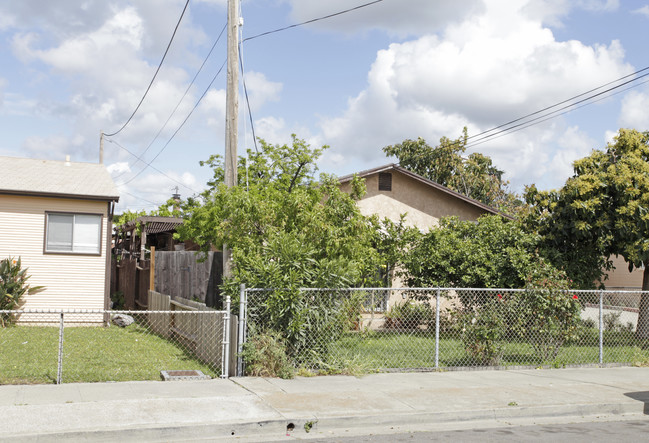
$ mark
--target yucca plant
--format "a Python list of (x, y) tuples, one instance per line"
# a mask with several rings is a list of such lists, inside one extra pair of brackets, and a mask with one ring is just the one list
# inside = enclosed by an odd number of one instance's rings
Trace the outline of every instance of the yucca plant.
[[(18, 306), (21, 298), (24, 294), (33, 294), (44, 290), (44, 286), (37, 286), (31, 287), (27, 282), (30, 277), (27, 273), (27, 268), (22, 269), (21, 258), (16, 259), (10, 257), (5, 259), (0, 260), (0, 310), (13, 310)], [(6, 323), (10, 323), (11, 319), (10, 314), (2, 314), (0, 317), (0, 326), (4, 327)]]

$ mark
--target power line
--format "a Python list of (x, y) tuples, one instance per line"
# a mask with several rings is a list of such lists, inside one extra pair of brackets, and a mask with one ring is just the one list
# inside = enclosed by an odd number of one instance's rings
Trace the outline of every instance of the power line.
[(303, 22), (291, 25), (281, 28), (261, 33), (247, 38), (242, 41), (242, 43), (250, 40), (276, 33), (301, 26), (330, 18), (354, 11), (375, 4), (382, 2), (384, 0), (375, 0), (358, 6), (334, 13), (324, 16), (316, 18)]
[(511, 133), (516, 132), (552, 119), (589, 105), (606, 99), (610, 97), (627, 91), (641, 85), (649, 83), (649, 79), (644, 81), (638, 84), (630, 86), (620, 91), (617, 91), (607, 96), (601, 97), (596, 100), (583, 104), (573, 109), (566, 110), (556, 115), (550, 115), (555, 113), (545, 114), (549, 117), (543, 119), (539, 121), (532, 121), (509, 132), (498, 135), (492, 138), (479, 140), (475, 142), (469, 143), (465, 146), (468, 148), (482, 144), (492, 140), (498, 138), (505, 136)]
[(255, 131), (254, 123), (251, 110), (249, 98), (247, 89), (246, 85), (244, 68), (241, 50), (239, 52), (239, 60), (241, 68), (244, 93), (247, 106), (253, 139), (254, 144), (256, 152), (259, 152), (257, 142)]
[[(145, 149), (140, 155), (141, 156), (136, 156), (137, 160), (133, 165), (134, 168), (140, 160), (144, 162), (143, 157), (153, 144), (158, 138), (176, 112), (180, 105), (184, 100), (190, 89), (195, 82), (198, 76), (201, 72), (207, 61), (210, 57), (217, 44), (220, 40), (227, 26), (227, 22), (223, 27), (221, 31), (204, 60), (180, 99), (171, 113), (163, 125), (152, 140)], [(124, 172), (114, 177), (114, 180), (118, 178), (126, 172)]]
[(181, 124), (172, 135), (171, 137), (154, 157), (150, 161), (146, 163), (145, 167), (139, 171), (136, 175), (131, 178), (120, 185), (127, 184), (131, 182), (149, 167), (152, 167), (152, 163), (157, 159), (160, 154), (164, 151), (180, 130), (185, 124), (196, 109), (209, 90), (216, 79), (223, 69), (225, 65), (226, 61), (224, 61), (220, 68), (196, 103), (192, 109), (186, 117)]
[(543, 112), (566, 103), (595, 91), (604, 87), (610, 85), (619, 81), (638, 74), (644, 71), (649, 70), (649, 66), (635, 72), (619, 78), (585, 92), (572, 97), (555, 104), (513, 120), (477, 134), (467, 137), (469, 139), (481, 136), (511, 124)]
[(184, 7), (180, 17), (176, 25), (170, 40), (165, 51), (163, 56), (157, 68), (155, 73), (148, 86), (145, 92), (137, 106), (131, 115), (128, 119), (118, 131), (108, 134), (104, 134), (107, 136), (113, 136), (121, 132), (128, 124), (132, 119), (139, 109), (144, 100), (147, 95), (159, 72), (170, 48), (180, 24), (183, 17), (189, 4), (189, 0), (187, 0)]
[[(199, 192), (177, 180), (171, 177), (162, 171), (153, 166), (149, 164), (149, 166), (164, 176), (173, 181), (188, 189), (196, 194), (199, 194)], [(128, 153), (139, 159), (141, 158), (126, 148), (116, 141), (109, 138), (106, 138), (107, 141), (116, 145)], [(129, 182), (124, 183), (117, 185), (121, 186)]]
[[(525, 128), (548, 120), (572, 111), (573, 109), (569, 109), (583, 103), (585, 104), (576, 108), (577, 109), (595, 102), (591, 100), (634, 82), (642, 78), (649, 76), (649, 72), (632, 79), (624, 82), (615, 86), (599, 92), (550, 112), (541, 115), (530, 120), (522, 121), (531, 116), (537, 115), (543, 112), (569, 102), (590, 92), (595, 91), (609, 85), (649, 69), (649, 66), (637, 72), (623, 77), (566, 100), (551, 106), (504, 124), (469, 138), (475, 138), (482, 134), (482, 137), (476, 139), (470, 144), (466, 144), (473, 146), (481, 142), (487, 141), (500, 134), (506, 134), (512, 132), (518, 128), (524, 126)], [(522, 122), (515, 125), (508, 126), (513, 122)], [(628, 89), (638, 86), (638, 84), (632, 86)], [(559, 113), (565, 110), (570, 110), (560, 114)], [(495, 131), (499, 128), (505, 128), (497, 131)]]

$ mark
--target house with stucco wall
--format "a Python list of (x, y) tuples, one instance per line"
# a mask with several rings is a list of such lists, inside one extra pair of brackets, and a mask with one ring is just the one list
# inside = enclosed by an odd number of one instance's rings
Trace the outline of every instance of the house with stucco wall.
[(23, 267), (27, 267), (31, 285), (46, 287), (42, 292), (23, 296), (22, 309), (106, 309), (109, 305), (110, 260), (112, 220), (114, 207), (119, 198), (118, 191), (104, 165), (99, 164), (6, 157), (0, 157), (0, 247), (0, 258), (21, 257)]
[(363, 215), (369, 216), (375, 214), (382, 218), (387, 218), (395, 222), (399, 222), (401, 214), (406, 214), (406, 224), (426, 232), (431, 228), (437, 226), (441, 217), (456, 216), (461, 220), (477, 220), (481, 215), (494, 214), (504, 215), (497, 210), (476, 200), (459, 193), (395, 164), (390, 164), (338, 178), (342, 190), (349, 192), (352, 178), (357, 176), (365, 180), (367, 192), (358, 202), (359, 209)]
[[(496, 214), (510, 218), (496, 209), (457, 192), (395, 164), (389, 164), (339, 178), (340, 186), (343, 191), (350, 192), (351, 182), (355, 175), (365, 180), (366, 193), (357, 203), (362, 214), (366, 216), (376, 215), (381, 219), (387, 218), (394, 222), (399, 222), (401, 215), (405, 213), (405, 224), (425, 232), (437, 226), (442, 217), (456, 216), (461, 220), (477, 220), (481, 215)], [(403, 301), (402, 296), (395, 290), (384, 302), (383, 306), (392, 306)], [(391, 288), (401, 288), (404, 284), (397, 278), (391, 277)], [(373, 319), (373, 327), (381, 327), (383, 319)], [(363, 314), (364, 322), (373, 316), (369, 314)]]

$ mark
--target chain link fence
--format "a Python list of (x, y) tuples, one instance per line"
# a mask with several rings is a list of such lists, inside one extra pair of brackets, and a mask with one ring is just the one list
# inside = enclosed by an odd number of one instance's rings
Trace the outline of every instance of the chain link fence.
[(228, 371), (230, 309), (223, 311), (177, 311), (41, 310), (0, 311), (0, 384), (157, 380), (170, 374), (183, 378), (225, 377)]
[(241, 288), (240, 358), (237, 373), (260, 374), (249, 367), (270, 355), (285, 354), (291, 366), (305, 373), (357, 373), (383, 371), (428, 371), (442, 369), (501, 367), (561, 367), (615, 364), (646, 364), (649, 360), (649, 327), (637, 324), (640, 300), (649, 294), (637, 291), (587, 291), (430, 288), (406, 289), (322, 289), (274, 290)]

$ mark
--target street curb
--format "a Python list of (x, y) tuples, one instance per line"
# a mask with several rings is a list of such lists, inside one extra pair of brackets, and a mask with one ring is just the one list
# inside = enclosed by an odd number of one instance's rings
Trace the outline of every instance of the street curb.
[(136, 428), (124, 428), (109, 430), (59, 432), (46, 434), (22, 434), (0, 436), (0, 442), (19, 440), (23, 442), (49, 442), (72, 441), (112, 442), (118, 440), (122, 442), (165, 441), (201, 439), (264, 438), (278, 439), (289, 436), (307, 438), (312, 434), (337, 433), (347, 430), (371, 428), (373, 434), (390, 433), (397, 429), (412, 427), (420, 430), (425, 426), (429, 431), (442, 426), (447, 430), (456, 427), (465, 428), (472, 423), (482, 426), (494, 426), (505, 427), (519, 421), (529, 424), (529, 420), (540, 421), (554, 419), (561, 422), (589, 418), (597, 419), (627, 416), (644, 416), (644, 402), (627, 403), (555, 405), (532, 407), (521, 407), (515, 406), (504, 408), (434, 413), (381, 414), (360, 416), (296, 416), (264, 421), (238, 422), (223, 424), (178, 424), (167, 426), (140, 426)]

